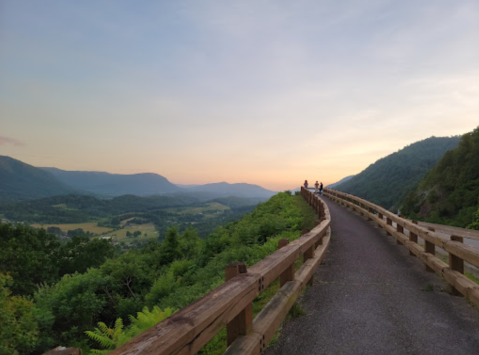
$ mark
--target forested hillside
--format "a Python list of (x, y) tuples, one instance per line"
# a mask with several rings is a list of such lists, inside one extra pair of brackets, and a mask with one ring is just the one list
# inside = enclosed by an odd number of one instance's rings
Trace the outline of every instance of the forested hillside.
[(32, 200), (50, 196), (77, 193), (81, 193), (81, 191), (73, 188), (62, 183), (49, 173), (40, 169), (24, 163), (18, 160), (5, 156), (0, 156), (0, 203), (6, 202)]
[(473, 223), (475, 213), (478, 209), (479, 187), (479, 126), (473, 132), (463, 135), (457, 148), (446, 153), (437, 164), (426, 176), (415, 191), (410, 193), (405, 200), (401, 210), (406, 215), (436, 223), (465, 227)]
[(182, 190), (170, 182), (164, 177), (160, 175), (152, 173), (146, 173), (125, 175), (119, 174), (112, 174), (104, 172), (80, 171), (67, 171), (55, 168), (39, 168), (50, 173), (63, 183), (75, 188), (106, 196), (119, 196), (127, 194), (142, 196), (162, 194), (176, 192)]
[[(121, 323), (116, 319), (121, 318), (126, 327), (123, 335), (130, 337), (142, 330), (137, 321), (129, 316), (141, 311), (146, 318), (159, 320), (167, 314), (188, 304), (224, 282), (224, 267), (230, 263), (237, 261), (252, 265), (277, 249), (278, 240), (282, 238), (297, 239), (304, 227), (312, 228), (314, 214), (301, 197), (281, 192), (238, 221), (217, 229), (202, 241), (193, 228), (181, 233), (175, 228), (169, 229), (164, 242), (151, 242), (147, 247), (121, 255), (110, 256), (100, 265), (91, 262), (90, 268), (86, 270), (88, 262), (81, 264), (75, 263), (84, 248), (82, 242), (68, 246), (65, 250), (43, 231), (37, 232), (25, 226), (0, 225), (11, 238), (6, 238), (1, 246), (0, 263), (0, 301), (1, 313), (9, 317), (6, 324), (12, 337), (0, 339), (0, 345), (7, 349), (17, 348), (20, 354), (39, 354), (58, 345), (82, 347), (87, 354), (90, 348), (100, 348), (99, 344), (86, 336), (85, 331), (93, 330), (99, 322), (104, 322), (107, 328)], [(205, 353), (222, 353), (225, 347), (224, 333), (220, 333), (217, 338), (208, 344)], [(21, 306), (23, 311), (17, 313), (17, 318), (10, 316), (13, 310)], [(22, 259), (15, 260), (14, 254), (24, 248)], [(30, 326), (22, 328), (21, 335), (16, 327), (26, 322)], [(29, 269), (41, 264), (42, 268), (36, 273)], [(33, 293), (32, 302), (25, 298)], [(67, 269), (69, 274), (59, 278)], [(10, 289), (18, 296), (9, 295)], [(33, 280), (29, 275), (37, 275)], [(10, 273), (13, 279), (4, 273)]]
[(411, 191), (415, 190), (428, 171), (443, 157), (444, 153), (457, 147), (460, 137), (433, 137), (414, 143), (384, 158), (380, 159), (360, 173), (349, 180), (335, 187), (338, 190), (358, 196), (391, 210), (396, 211), (402, 203), (406, 195)]

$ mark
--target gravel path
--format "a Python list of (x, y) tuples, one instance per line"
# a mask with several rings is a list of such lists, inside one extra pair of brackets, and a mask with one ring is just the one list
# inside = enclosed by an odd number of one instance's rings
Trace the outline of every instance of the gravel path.
[(313, 285), (306, 292), (300, 301), (307, 314), (286, 323), (276, 344), (266, 350), (266, 355), (323, 354), (422, 354), (446, 355), (479, 354), (479, 312), (462, 297), (451, 296), (448, 292), (449, 286), (433, 273), (426, 272), (424, 264), (416, 258), (409, 255), (405, 247), (397, 245), (395, 240), (371, 222), (343, 207), (324, 199), (329, 207), (332, 218), (332, 241), (324, 262), (316, 272)]

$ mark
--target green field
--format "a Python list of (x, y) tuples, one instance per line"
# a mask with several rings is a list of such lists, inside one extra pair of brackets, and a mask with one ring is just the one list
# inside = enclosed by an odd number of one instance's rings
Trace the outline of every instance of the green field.
[(88, 223), (65, 224), (33, 224), (30, 226), (37, 228), (42, 228), (46, 229), (49, 227), (57, 227), (61, 229), (65, 233), (69, 230), (73, 230), (81, 228), (86, 232), (89, 232), (97, 234), (102, 234), (110, 232), (113, 229), (106, 227), (99, 227), (96, 222), (86, 222)]
[[(135, 225), (129, 226), (115, 231), (111, 231), (104, 235), (112, 236), (113, 241), (120, 242), (144, 241), (158, 238), (158, 234), (153, 223), (145, 223), (147, 224)], [(128, 231), (132, 234), (137, 231), (139, 231), (143, 234), (137, 237), (127, 237), (126, 235)]]
[(176, 213), (181, 215), (190, 214), (198, 214), (202, 213), (202, 214), (213, 211), (222, 211), (229, 210), (230, 208), (217, 202), (212, 202), (203, 206), (193, 207), (184, 207), (172, 208), (164, 209), (164, 211), (171, 213)]

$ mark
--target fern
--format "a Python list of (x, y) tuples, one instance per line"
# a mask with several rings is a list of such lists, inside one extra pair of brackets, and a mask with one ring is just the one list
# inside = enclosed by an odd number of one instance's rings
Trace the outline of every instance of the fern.
[(85, 333), (93, 340), (98, 343), (103, 350), (98, 350), (92, 349), (91, 354), (104, 355), (122, 345), (137, 335), (150, 328), (173, 314), (175, 310), (168, 308), (163, 311), (158, 307), (156, 305), (151, 312), (148, 307), (144, 307), (142, 312), (138, 312), (136, 318), (130, 315), (131, 325), (124, 329), (122, 318), (118, 318), (113, 329), (109, 328), (105, 323), (101, 322), (98, 323), (98, 327), (93, 331), (86, 331)]

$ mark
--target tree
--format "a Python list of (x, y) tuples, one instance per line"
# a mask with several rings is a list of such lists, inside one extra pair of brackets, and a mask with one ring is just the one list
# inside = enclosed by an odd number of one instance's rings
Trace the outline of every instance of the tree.
[(22, 296), (11, 296), (11, 292), (8, 287), (12, 284), (12, 278), (8, 275), (0, 273), (0, 324), (1, 328), (0, 335), (0, 354), (8, 354), (17, 355), (28, 354), (34, 349), (38, 336), (38, 326), (32, 310), (33, 306), (32, 301), (25, 300)]
[(0, 222), (0, 270), (10, 273), (13, 279), (11, 290), (15, 295), (32, 295), (40, 283), (53, 283), (59, 279), (58, 253), (60, 245), (55, 236), (49, 234), (43, 229), (37, 230), (27, 226), (21, 225), (4, 224)]
[(166, 237), (161, 246), (161, 264), (167, 264), (179, 258), (180, 258), (179, 243), (179, 236), (177, 227), (172, 227), (167, 230)]
[(86, 272), (88, 268), (94, 267), (98, 267), (104, 263), (107, 258), (113, 257), (115, 253), (115, 249), (109, 240), (96, 238), (92, 239), (87, 237), (75, 236), (67, 243), (61, 247), (59, 260), (60, 266), (60, 273), (62, 277), (65, 274), (71, 274), (77, 272), (82, 273)]

